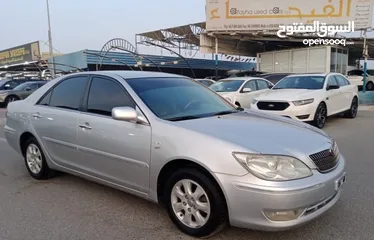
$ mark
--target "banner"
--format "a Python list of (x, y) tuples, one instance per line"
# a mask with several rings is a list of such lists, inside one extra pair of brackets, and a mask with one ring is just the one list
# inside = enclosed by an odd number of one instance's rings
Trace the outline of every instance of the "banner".
[(40, 49), (39, 42), (33, 42), (28, 44), (27, 44), (8, 49), (0, 51), (0, 67), (4, 67), (5, 66), (21, 64), (27, 62), (36, 61), (40, 59)]
[(372, 28), (372, 24), (373, 4), (374, 0), (315, 0), (311, 1), (299, 0), (206, 0), (206, 31), (239, 31), (278, 30), (280, 25), (292, 25), (295, 23), (312, 24), (315, 20), (329, 25), (336, 24), (346, 24), (350, 21), (354, 21), (356, 30)]

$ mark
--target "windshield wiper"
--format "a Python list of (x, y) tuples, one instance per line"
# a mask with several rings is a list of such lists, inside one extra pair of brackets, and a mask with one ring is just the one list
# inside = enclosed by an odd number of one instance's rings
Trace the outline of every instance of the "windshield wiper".
[(213, 116), (227, 115), (230, 114), (235, 113), (241, 111), (239, 109), (237, 110), (231, 110), (223, 111), (213, 114)]
[(192, 116), (187, 116), (175, 117), (166, 119), (164, 120), (173, 121), (180, 121), (187, 120), (198, 119), (202, 117), (196, 116), (190, 115)]

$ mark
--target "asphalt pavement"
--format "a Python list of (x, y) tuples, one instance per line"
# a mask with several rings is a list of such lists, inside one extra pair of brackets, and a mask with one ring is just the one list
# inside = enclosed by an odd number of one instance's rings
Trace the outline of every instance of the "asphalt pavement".
[[(192, 239), (179, 232), (173, 225), (166, 214), (161, 208), (154, 204), (122, 192), (65, 174), (59, 176), (51, 180), (40, 182), (32, 179), (26, 171), (22, 158), (9, 147), (4, 140), (3, 131), (0, 131), (0, 240), (27, 240), (31, 239), (68, 240), (138, 239), (173, 239)], [(320, 218), (302, 227), (289, 231), (277, 233), (268, 233), (234, 228), (230, 228), (210, 239), (219, 239), (294, 240), (298, 239), (319, 240), (331, 239), (338, 240), (348, 240), (357, 239), (374, 240), (374, 232), (372, 215), (374, 210), (374, 189), (373, 184), (374, 157), (372, 151), (374, 140), (374, 129), (373, 124), (374, 112), (366, 111), (360, 111), (356, 119), (335, 118), (330, 120), (325, 129), (338, 143), (341, 151), (347, 159), (347, 180), (341, 200), (333, 208)], [(5, 116), (4, 109), (0, 109), (0, 118)]]

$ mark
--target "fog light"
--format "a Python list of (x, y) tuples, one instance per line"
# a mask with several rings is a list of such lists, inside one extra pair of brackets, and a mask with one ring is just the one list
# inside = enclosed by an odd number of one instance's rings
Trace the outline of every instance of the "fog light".
[(270, 220), (273, 221), (287, 221), (294, 220), (298, 218), (304, 213), (305, 209), (297, 209), (299, 210), (285, 211), (264, 211), (265, 216)]

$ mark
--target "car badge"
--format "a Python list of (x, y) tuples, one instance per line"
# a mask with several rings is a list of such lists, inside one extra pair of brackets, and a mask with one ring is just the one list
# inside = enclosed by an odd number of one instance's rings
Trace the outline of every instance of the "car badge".
[(269, 104), (268, 107), (274, 107), (274, 105), (273, 104)]

